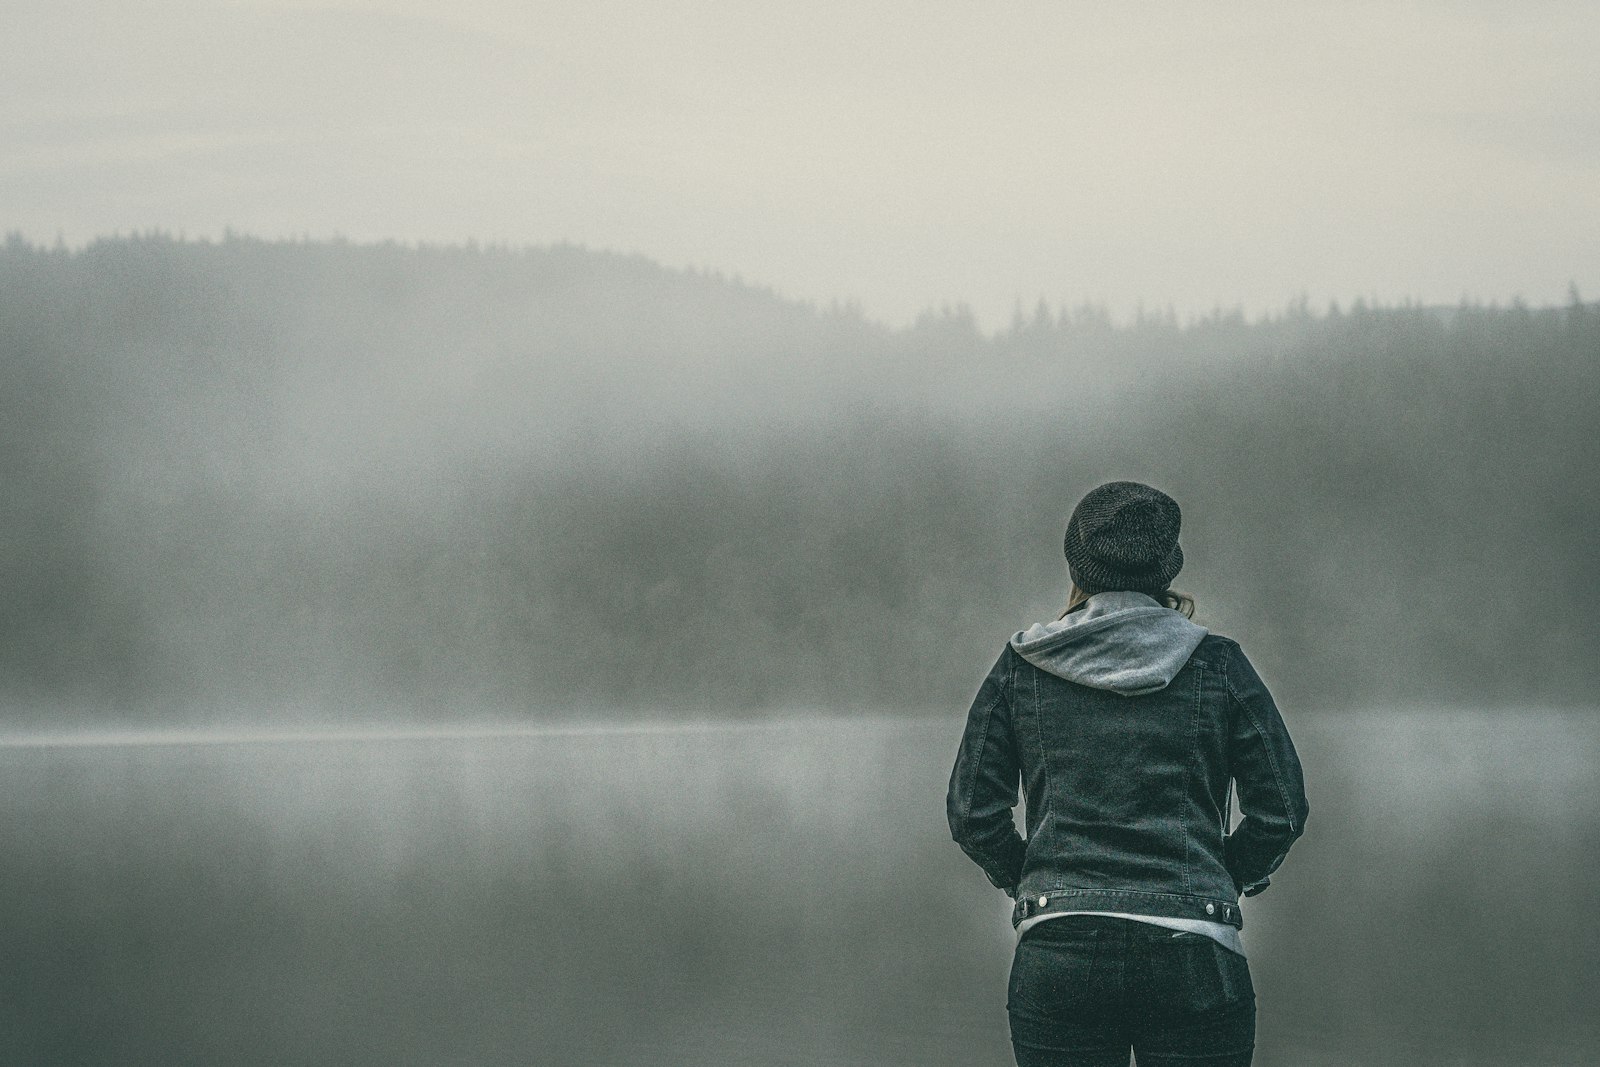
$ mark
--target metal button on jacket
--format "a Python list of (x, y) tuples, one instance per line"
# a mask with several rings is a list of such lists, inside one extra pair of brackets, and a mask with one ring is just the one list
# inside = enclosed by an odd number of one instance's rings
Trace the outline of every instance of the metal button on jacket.
[(1213, 914), (1215, 911), (1215, 905), (1211, 903), (1207, 903), (1205, 907), (1207, 914)]
[(1048, 898), (1046, 895), (1042, 895), (1038, 898), (1037, 905), (1042, 908), (1046, 906), (1048, 902)]

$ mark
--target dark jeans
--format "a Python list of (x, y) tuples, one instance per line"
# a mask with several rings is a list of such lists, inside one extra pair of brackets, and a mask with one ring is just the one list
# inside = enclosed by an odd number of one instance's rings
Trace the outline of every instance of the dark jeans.
[(1008, 1007), (1014, 1052), (1019, 1067), (1128, 1067), (1130, 1048), (1141, 1067), (1201, 1064), (1211, 1067), (1243, 1067), (1252, 1061), (1255, 1032), (1255, 996), (1247, 961), (1204, 935), (1182, 933), (1145, 923), (1101, 916), (1065, 916), (1031, 927), (1017, 946), (1009, 982)]

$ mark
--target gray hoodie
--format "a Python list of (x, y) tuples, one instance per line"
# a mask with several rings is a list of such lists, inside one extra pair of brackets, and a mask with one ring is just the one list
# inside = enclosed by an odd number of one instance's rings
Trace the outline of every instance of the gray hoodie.
[(1129, 696), (1159, 691), (1172, 682), (1208, 631), (1142, 592), (1115, 591), (1093, 594), (1082, 608), (1055, 622), (1037, 624), (1012, 636), (1010, 643), (1019, 655), (1039, 668), (1073, 682)]

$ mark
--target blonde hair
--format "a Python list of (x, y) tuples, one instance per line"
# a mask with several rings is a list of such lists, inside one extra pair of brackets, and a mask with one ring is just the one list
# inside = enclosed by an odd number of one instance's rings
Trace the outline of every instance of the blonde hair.
[[(1169, 588), (1153, 595), (1154, 599), (1165, 607), (1177, 611), (1185, 617), (1192, 619), (1196, 610), (1196, 601), (1192, 595), (1174, 590)], [(1072, 582), (1067, 607), (1057, 616), (1057, 622), (1084, 605), (1092, 594), (1086, 593)]]

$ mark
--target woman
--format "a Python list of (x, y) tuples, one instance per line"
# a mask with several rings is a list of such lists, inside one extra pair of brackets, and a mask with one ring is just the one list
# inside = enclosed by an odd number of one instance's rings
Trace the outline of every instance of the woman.
[[(1007, 996), (1013, 1046), (1018, 1065), (1127, 1065), (1131, 1048), (1141, 1066), (1202, 1062), (1212, 1067), (1250, 1064), (1255, 1036), (1254, 992), (1239, 933), (1243, 919), (1238, 897), (1260, 893), (1304, 828), (1307, 812), (1301, 768), (1287, 730), (1266, 688), (1236, 643), (1192, 623), (1193, 600), (1169, 589), (1183, 562), (1179, 507), (1168, 495), (1141, 483), (1118, 481), (1095, 488), (1073, 510), (1063, 544), (1073, 588), (1063, 616), (1012, 636), (972, 703), (946, 802), (953, 837), (995, 885), (1014, 899), (1013, 922), (1019, 935)], [(1020, 778), (1026, 798), (1026, 841), (1012, 822)], [(1229, 834), (1229, 780), (1235, 782), (1243, 821)]]

